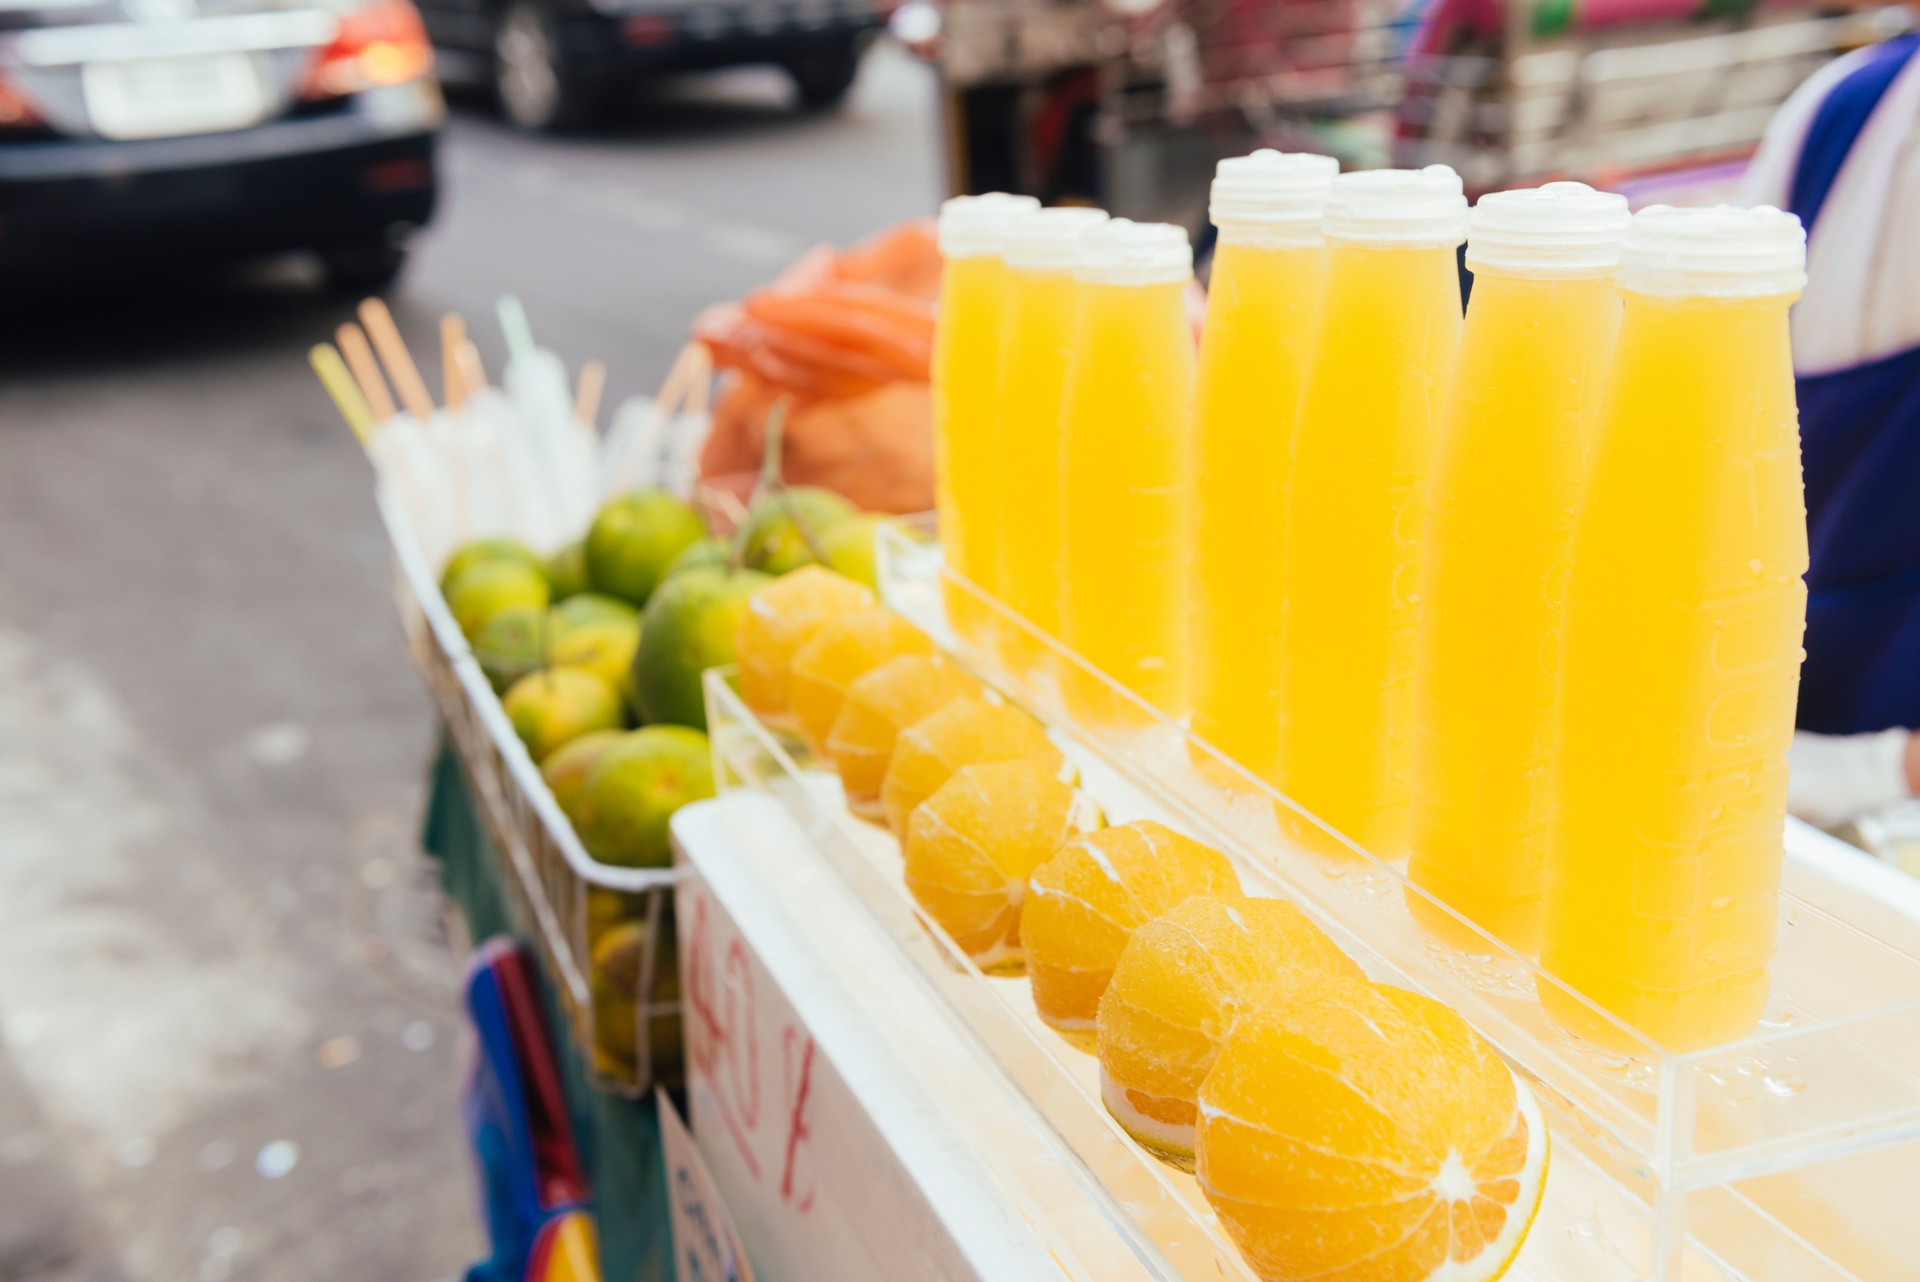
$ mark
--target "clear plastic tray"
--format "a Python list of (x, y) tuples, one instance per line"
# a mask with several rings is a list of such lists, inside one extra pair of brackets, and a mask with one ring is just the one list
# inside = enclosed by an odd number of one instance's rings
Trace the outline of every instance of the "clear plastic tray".
[[(1003, 1082), (1016, 1105), (1038, 1114), (1039, 1128), (1055, 1136), (1055, 1160), (1071, 1170), (1105, 1216), (1105, 1231), (1121, 1235), (1133, 1261), (1155, 1282), (1199, 1279), (1258, 1282), (1208, 1211), (1193, 1179), (1158, 1162), (1125, 1135), (1100, 1105), (1094, 1058), (1071, 1047), (1039, 1021), (1024, 977), (986, 976), (934, 925), (923, 917), (904, 886), (899, 845), (885, 828), (861, 821), (846, 808), (836, 775), (813, 761), (804, 743), (766, 727), (741, 701), (734, 687), (734, 669), (714, 669), (705, 674), (708, 715), (720, 790), (753, 787), (777, 798), (923, 977), (931, 1000), (946, 1007)], [(1075, 1269), (1058, 1235), (1052, 1244), (1070, 1277), (1106, 1282), (1102, 1272)], [(1018, 1181), (997, 1153), (981, 1152), (982, 1160)]]
[[(1377, 978), (1425, 992), (1454, 1007), (1494, 1044), (1538, 1094), (1556, 1144), (1545, 1206), (1519, 1262), (1519, 1274), (1549, 1282), (1628, 1282), (1635, 1279), (1875, 1282), (1920, 1276), (1920, 1219), (1888, 1195), (1889, 1188), (1920, 1189), (1920, 961), (1907, 934), (1863, 928), (1820, 906), (1836, 899), (1790, 862), (1769, 1004), (1755, 1034), (1734, 1044), (1687, 1055), (1666, 1054), (1595, 1007), (1638, 1051), (1608, 1055), (1563, 1033), (1542, 1015), (1538, 993), (1555, 985), (1571, 1003), (1585, 1000), (1408, 882), (1402, 864), (1377, 859), (1342, 839), (943, 567), (938, 546), (904, 525), (881, 532), (881, 576), (884, 599), (1004, 693), (1037, 713), (1081, 767), (1085, 785), (1116, 817), (1155, 816), (1225, 850), (1251, 891), (1286, 896), (1310, 913)], [(1091, 1067), (1051, 1036), (1011, 1038), (990, 1020), (968, 1019), (1012, 1070), (1028, 1057), (1049, 1063), (1027, 1091), (1063, 1131), (1092, 1124), (1049, 1094), (1064, 1080), (1090, 1099)], [(952, 600), (1043, 661), (1017, 675), (947, 626)], [(1284, 839), (1275, 816), (1284, 809), (1344, 848), (1339, 856), (1316, 854)], [(1455, 943), (1443, 942), (1412, 919), (1409, 895), (1453, 920)], [(1153, 1182), (1211, 1223), (1187, 1178), (1166, 1171)], [(981, 978), (988, 992), (1025, 983)], [(888, 909), (912, 920), (911, 903)]]

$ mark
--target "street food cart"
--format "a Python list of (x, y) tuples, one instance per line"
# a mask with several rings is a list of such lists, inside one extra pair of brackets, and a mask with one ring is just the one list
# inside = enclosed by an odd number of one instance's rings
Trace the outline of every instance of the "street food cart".
[(904, 25), (932, 33), (919, 44), (941, 70), (950, 190), (1028, 192), (1048, 203), (1083, 200), (1123, 215), (1201, 225), (1207, 183), (1216, 160), (1261, 146), (1332, 153), (1349, 168), (1446, 163), (1461, 171), (1470, 193), (1570, 177), (1609, 188), (1642, 181), (1663, 199), (1680, 191), (1709, 199), (1728, 189), (1761, 137), (1774, 109), (1820, 65), (1846, 50), (1907, 28), (1913, 17), (1904, 7), (1838, 8), (1802, 2), (1710, 4), (1678, 2), (1510, 5), (1474, 0), (1176, 0), (1146, 4), (1064, 0), (947, 0)]

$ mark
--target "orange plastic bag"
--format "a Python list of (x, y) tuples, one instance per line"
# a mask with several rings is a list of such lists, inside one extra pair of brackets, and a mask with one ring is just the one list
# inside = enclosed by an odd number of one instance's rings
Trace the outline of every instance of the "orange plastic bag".
[(767, 412), (784, 397), (792, 401), (783, 436), (783, 474), (789, 483), (821, 485), (837, 490), (863, 508), (900, 512), (922, 510), (932, 504), (931, 408), (928, 384), (940, 263), (931, 223), (916, 221), (893, 227), (842, 253), (824, 246), (808, 252), (767, 288), (704, 312), (694, 325), (694, 338), (707, 346), (717, 367), (729, 372), (699, 464), (703, 479), (758, 469)]
[[(925, 381), (893, 381), (859, 395), (806, 402), (791, 412), (782, 429), (782, 472), (788, 483), (818, 485), (837, 491), (865, 510), (898, 513), (925, 511), (933, 505), (933, 463), (930, 389)], [(714, 407), (713, 428), (700, 459), (702, 479), (754, 473), (760, 468), (768, 414), (785, 393), (750, 374), (734, 380)]]

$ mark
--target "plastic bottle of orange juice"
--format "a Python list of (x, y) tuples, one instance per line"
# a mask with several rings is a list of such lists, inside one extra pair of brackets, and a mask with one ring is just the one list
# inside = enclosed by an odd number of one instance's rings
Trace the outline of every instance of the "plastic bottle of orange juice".
[(1561, 613), (1568, 545), (1603, 385), (1622, 314), (1615, 278), (1628, 218), (1626, 198), (1569, 181), (1484, 196), (1473, 211), (1465, 253), (1475, 278), (1430, 497), (1421, 591), (1410, 874), (1413, 880), (1525, 954), (1538, 948), (1556, 723)]
[(1220, 230), (1200, 351), (1195, 414), (1191, 688), (1194, 733), (1258, 776), (1273, 780), (1276, 766), (1283, 569), (1283, 512), (1291, 441), (1306, 363), (1317, 327), (1327, 258), (1319, 225), (1328, 187), (1339, 168), (1333, 157), (1264, 150), (1220, 162), (1211, 191), (1211, 219)]
[[(1008, 286), (1003, 253), (1005, 229), (1015, 218), (1039, 208), (1032, 197), (993, 193), (952, 198), (941, 206), (937, 233), (944, 264), (931, 373), (935, 441), (936, 495), (941, 541), (949, 568), (991, 593), (997, 590), (998, 553), (995, 542), (1001, 506), (999, 484), (1003, 471), (995, 452), (1003, 326)], [(963, 633), (978, 634), (986, 617), (957, 591), (947, 592), (951, 620)]]
[[(1765, 1003), (1775, 931), (1787, 773), (1804, 623), (1808, 550), (1787, 311), (1804, 283), (1805, 235), (1796, 217), (1772, 209), (1652, 207), (1633, 217), (1619, 274), (1625, 309), (1585, 498), (1574, 529), (1566, 597), (1558, 758), (1545, 890), (1543, 967), (1664, 1047), (1679, 1052), (1718, 1044), (1751, 1031)], [(1609, 1045), (1623, 1040), (1584, 1008), (1543, 986), (1548, 1013), (1571, 1031)]]
[[(1403, 853), (1408, 836), (1419, 560), (1428, 488), (1462, 322), (1456, 251), (1466, 232), (1467, 208), (1459, 177), (1445, 165), (1342, 174), (1331, 183), (1323, 226), (1329, 257), (1320, 331), (1309, 366), (1294, 442), (1286, 512), (1278, 779), (1282, 792), (1353, 841), (1384, 858)], [(1283, 828), (1308, 845), (1322, 845), (1320, 833), (1282, 813)]]
[[(1015, 219), (1007, 233), (1008, 309), (1004, 333), (997, 450), (1003, 498), (997, 579), (1005, 603), (1044, 634), (1058, 636), (1062, 525), (1061, 408), (1078, 296), (1073, 270), (1083, 235), (1108, 220), (1103, 210), (1051, 207)], [(1038, 646), (1023, 646), (1003, 636), (1003, 657), (1018, 670), (1036, 662)]]
[(1189, 453), (1196, 357), (1183, 295), (1191, 279), (1191, 249), (1184, 229), (1115, 219), (1084, 235), (1075, 272), (1080, 298), (1062, 405), (1063, 524), (1060, 635), (1070, 648), (1162, 713), (1178, 716), (1186, 712), (1189, 539)]

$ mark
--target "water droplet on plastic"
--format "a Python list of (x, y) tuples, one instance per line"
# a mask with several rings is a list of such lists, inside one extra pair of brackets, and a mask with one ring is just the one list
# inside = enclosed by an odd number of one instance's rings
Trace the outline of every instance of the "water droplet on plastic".
[(1781, 1073), (1768, 1075), (1762, 1079), (1762, 1084), (1769, 1094), (1782, 1099), (1789, 1098), (1800, 1093), (1806, 1089), (1807, 1084), (1804, 1078), (1794, 1074)]
[(265, 1145), (256, 1156), (255, 1171), (262, 1177), (269, 1180), (277, 1180), (292, 1172), (299, 1160), (300, 1150), (296, 1143), (286, 1140), (278, 1140)]
[(1597, 1218), (1587, 1217), (1568, 1221), (1566, 1228), (1567, 1235), (1572, 1238), (1592, 1240), (1598, 1242), (1603, 1236), (1603, 1229)]

